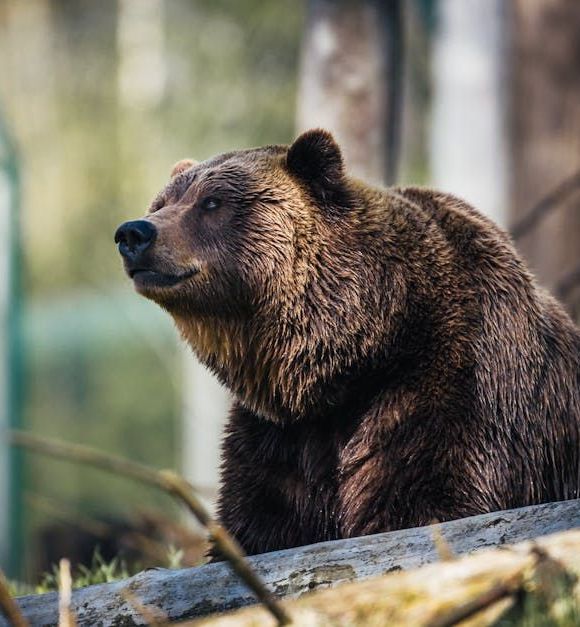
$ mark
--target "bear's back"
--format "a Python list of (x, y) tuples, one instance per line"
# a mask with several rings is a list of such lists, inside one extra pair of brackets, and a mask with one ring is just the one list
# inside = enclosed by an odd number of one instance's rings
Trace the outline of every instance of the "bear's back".
[(557, 301), (537, 284), (516, 251), (509, 236), (495, 224), (463, 201), (448, 194), (417, 188), (398, 189), (403, 197), (416, 205), (436, 222), (457, 257), (465, 291), (473, 293), (478, 309), (478, 327), (472, 337), (475, 359), (476, 400), (478, 416), (489, 424), (490, 446), (510, 451), (517, 452), (504, 459), (505, 472), (516, 478), (516, 473), (505, 464), (505, 460), (518, 469), (519, 483), (506, 507), (521, 505), (522, 492), (529, 503), (580, 497), (580, 332)]

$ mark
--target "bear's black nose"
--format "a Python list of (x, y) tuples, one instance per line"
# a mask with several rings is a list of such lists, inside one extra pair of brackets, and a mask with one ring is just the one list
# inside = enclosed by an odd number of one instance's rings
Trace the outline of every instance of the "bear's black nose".
[(136, 220), (127, 222), (119, 226), (115, 234), (114, 239), (118, 246), (120, 254), (126, 258), (133, 258), (144, 252), (154, 241), (157, 233), (155, 226), (150, 222), (146, 220)]

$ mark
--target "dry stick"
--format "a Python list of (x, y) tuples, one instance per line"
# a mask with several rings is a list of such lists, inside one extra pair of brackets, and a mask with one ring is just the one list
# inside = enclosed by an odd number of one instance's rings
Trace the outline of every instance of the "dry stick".
[[(524, 584), (524, 571), (512, 575), (508, 580), (494, 586), (480, 595), (476, 598), (454, 609), (446, 615), (436, 619), (429, 624), (429, 627), (452, 627), (500, 601), (508, 597), (511, 597), (523, 590)], [(558, 562), (552, 559), (548, 553), (541, 547), (535, 546), (530, 550), (536, 557), (535, 573), (538, 574), (538, 569), (544, 561), (552, 564), (552, 569), (555, 565), (557, 573), (566, 573), (566, 569)], [(552, 576), (555, 572), (552, 570)]]
[(573, 270), (565, 275), (557, 284), (555, 288), (555, 295), (560, 300), (567, 303), (571, 314), (573, 318), (577, 318), (578, 314), (578, 299), (569, 298), (573, 295), (574, 290), (580, 285), (580, 263)]
[(520, 589), (521, 583), (521, 577), (517, 577), (515, 581), (505, 583), (497, 584), (474, 599), (454, 609), (445, 615), (430, 622), (428, 627), (452, 627), (462, 622), (502, 600), (515, 594)]
[(237, 542), (227, 531), (224, 527), (211, 518), (209, 514), (193, 493), (188, 482), (176, 473), (170, 470), (162, 470), (158, 472), (165, 482), (165, 489), (185, 503), (197, 518), (200, 523), (206, 527), (211, 537), (214, 541), (223, 557), (229, 562), (231, 567), (238, 575), (268, 608), (280, 625), (290, 624), (291, 620), (286, 612), (274, 598), (260, 578), (247, 561), (244, 551)]
[(0, 609), (13, 627), (29, 627), (29, 624), (23, 616), (18, 606), (9, 592), (8, 583), (2, 571), (0, 571)]
[(67, 504), (35, 493), (27, 492), (23, 495), (25, 503), (32, 508), (47, 514), (51, 517), (73, 525), (79, 529), (97, 538), (102, 539), (111, 534), (112, 526), (108, 523), (97, 520), (83, 515)]
[(432, 522), (432, 537), (435, 548), (441, 561), (453, 561), (456, 557), (448, 542), (446, 540), (443, 535), (438, 520)]
[(555, 289), (556, 296), (562, 300), (568, 297), (569, 295), (576, 286), (580, 285), (580, 263), (570, 272), (565, 275), (558, 283)]
[(69, 560), (62, 558), (59, 563), (58, 583), (59, 591), (59, 618), (58, 627), (76, 627), (76, 619), (71, 609), (72, 591), (72, 580)]
[(554, 189), (543, 198), (517, 222), (509, 229), (514, 240), (520, 239), (534, 228), (539, 221), (568, 196), (580, 187), (580, 170), (563, 181)]
[[(49, 514), (52, 517), (70, 524), (100, 539), (112, 534), (113, 528), (111, 524), (84, 516), (65, 503), (33, 493), (26, 493), (24, 497), (26, 503), (32, 507)], [(127, 544), (131, 548), (137, 547), (142, 553), (157, 561), (162, 561), (167, 555), (167, 550), (161, 541), (154, 540), (145, 533), (137, 530), (123, 532), (121, 539), (123, 545)], [(200, 538), (195, 536), (198, 543)]]
[(11, 431), (10, 436), (12, 444), (59, 458), (91, 465), (100, 469), (123, 475), (166, 491), (184, 503), (197, 519), (208, 531), (219, 551), (230, 564), (233, 570), (254, 593), (259, 600), (272, 614), (280, 625), (288, 624), (292, 621), (248, 563), (245, 554), (240, 546), (224, 527), (214, 521), (194, 493), (191, 485), (175, 472), (167, 470), (158, 471), (144, 465), (82, 445), (67, 443), (19, 431)]

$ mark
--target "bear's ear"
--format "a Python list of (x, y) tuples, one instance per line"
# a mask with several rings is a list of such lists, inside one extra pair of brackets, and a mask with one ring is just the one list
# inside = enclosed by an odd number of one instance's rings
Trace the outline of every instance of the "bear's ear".
[(320, 129), (315, 129), (306, 132), (299, 136), (289, 148), (287, 156), (287, 166), (290, 172), (309, 186), (316, 195), (321, 194), (325, 200), (328, 195), (342, 188), (344, 180), (344, 167), (342, 155), (339, 147), (330, 132)]
[(194, 160), (190, 159), (183, 159), (175, 164), (172, 169), (171, 174), (171, 178), (175, 177), (191, 167), (198, 164), (198, 162)]

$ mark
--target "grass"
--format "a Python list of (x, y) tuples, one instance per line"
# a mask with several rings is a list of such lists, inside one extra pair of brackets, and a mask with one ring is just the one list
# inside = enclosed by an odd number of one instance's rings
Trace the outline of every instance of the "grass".
[[(97, 547), (94, 553), (89, 567), (80, 563), (73, 573), (72, 588), (76, 589), (96, 584), (109, 583), (128, 578), (138, 572), (138, 567), (129, 569), (125, 561), (116, 557), (109, 561), (104, 560)], [(31, 594), (41, 594), (58, 590), (58, 566), (53, 564), (52, 569), (42, 575), (37, 586), (15, 581), (9, 581), (9, 592), (14, 596), (21, 596)], [(179, 564), (180, 552), (171, 548), (167, 558), (171, 568), (180, 566), (171, 566), (172, 563)]]

